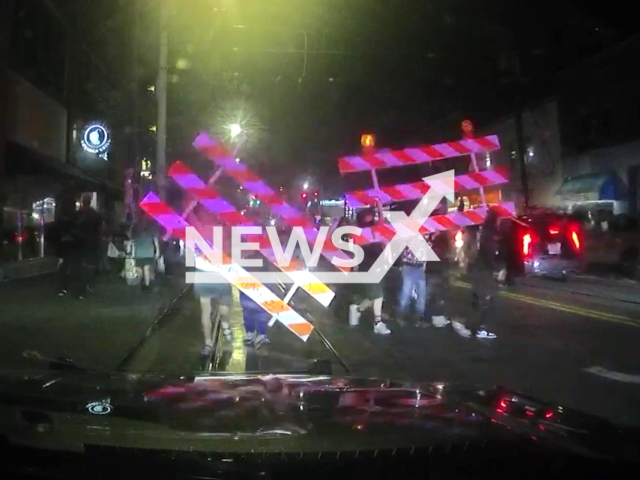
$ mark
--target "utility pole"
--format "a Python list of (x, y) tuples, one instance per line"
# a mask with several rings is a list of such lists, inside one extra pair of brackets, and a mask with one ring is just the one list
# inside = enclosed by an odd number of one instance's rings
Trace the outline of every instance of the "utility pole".
[(161, 8), (160, 29), (160, 45), (159, 68), (156, 91), (158, 106), (157, 136), (156, 161), (156, 176), (159, 193), (161, 200), (166, 201), (166, 139), (167, 133), (166, 129), (167, 117), (167, 88), (168, 66), (168, 27), (169, 7), (168, 0), (163, 0)]
[(137, 171), (140, 165), (139, 130), (140, 126), (139, 107), (139, 90), (140, 86), (139, 79), (139, 47), (140, 9), (139, 0), (135, 0), (134, 23), (134, 41), (133, 39), (132, 70), (133, 75), (132, 82), (132, 110), (133, 116), (132, 120), (133, 126), (133, 134), (132, 143), (134, 159), (134, 167)]
[(132, 124), (132, 134), (131, 143), (133, 158), (132, 164), (126, 165), (125, 172), (125, 217), (135, 223), (138, 216), (137, 204), (142, 198), (136, 198), (135, 193), (137, 189), (135, 187), (140, 185), (141, 178), (140, 171), (141, 164), (139, 139), (140, 135), (140, 107), (139, 91), (140, 87), (139, 76), (139, 43), (140, 39), (139, 35), (140, 23), (140, 0), (134, 0), (134, 25), (132, 61), (131, 68), (132, 76), (131, 80)]
[(524, 124), (523, 120), (524, 112), (523, 93), (524, 87), (524, 83), (521, 70), (519, 50), (516, 50), (515, 57), (515, 72), (516, 76), (515, 83), (516, 94), (515, 103), (515, 120), (517, 149), (517, 158), (519, 163), (521, 184), (523, 195), (524, 207), (529, 207), (529, 188), (527, 168), (526, 164), (527, 152), (524, 135)]

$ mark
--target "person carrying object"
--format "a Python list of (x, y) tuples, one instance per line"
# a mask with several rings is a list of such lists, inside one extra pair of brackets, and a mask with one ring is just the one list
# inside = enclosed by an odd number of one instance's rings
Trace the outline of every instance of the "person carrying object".
[(140, 224), (135, 226), (133, 235), (134, 245), (134, 251), (136, 266), (142, 268), (142, 287), (143, 291), (149, 291), (152, 274), (152, 271), (160, 254), (159, 248), (158, 237), (152, 232), (152, 228), (148, 219), (143, 219)]

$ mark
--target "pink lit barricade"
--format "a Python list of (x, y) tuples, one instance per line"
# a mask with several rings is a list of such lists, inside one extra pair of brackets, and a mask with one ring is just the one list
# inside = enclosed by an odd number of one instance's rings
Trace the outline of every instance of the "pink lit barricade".
[[(201, 133), (195, 138), (194, 147), (201, 152), (220, 167), (224, 168), (224, 172), (236, 180), (249, 193), (269, 207), (272, 213), (280, 217), (291, 227), (299, 226), (304, 229), (305, 236), (312, 246), (314, 245), (318, 236), (318, 230), (314, 222), (302, 212), (290, 205), (283, 199), (259, 177), (249, 170), (247, 166), (231, 155), (215, 140), (205, 133)], [(330, 239), (326, 240), (322, 250), (323, 256), (330, 260), (335, 257), (349, 262), (350, 257), (332, 243)], [(347, 273), (351, 269), (347, 267), (336, 267)]]
[[(232, 262), (230, 258), (222, 252), (223, 264), (213, 264), (202, 254), (195, 253), (196, 269), (205, 272), (209, 272), (218, 274), (231, 284), (248, 296), (299, 338), (306, 342), (314, 329), (310, 323), (243, 268)], [(171, 230), (176, 237), (182, 239), (186, 239), (186, 228), (191, 226), (183, 217), (174, 211), (154, 194), (150, 192), (140, 203), (141, 208), (167, 230)], [(206, 229), (199, 227), (198, 232), (203, 238), (207, 238)], [(216, 246), (209, 242), (213, 249), (217, 251)]]
[[(213, 188), (208, 186), (182, 162), (177, 161), (170, 167), (168, 174), (176, 183), (224, 222), (229, 225), (253, 225), (251, 221), (228, 202)], [(278, 261), (268, 236), (264, 235), (247, 235), (250, 241), (259, 243), (259, 250), (266, 258), (287, 275), (299, 286), (322, 305), (328, 307), (336, 294), (314, 276), (303, 263), (292, 257), (289, 266), (282, 266)]]

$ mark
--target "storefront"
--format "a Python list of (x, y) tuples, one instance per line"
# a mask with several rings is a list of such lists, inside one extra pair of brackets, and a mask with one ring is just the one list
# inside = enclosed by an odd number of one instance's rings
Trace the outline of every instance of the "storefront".
[(5, 166), (4, 188), (7, 195), (3, 211), (2, 254), (4, 263), (46, 256), (53, 252), (46, 241), (49, 228), (57, 215), (64, 211), (72, 211), (78, 208), (80, 199), (85, 194), (91, 194), (93, 207), (107, 213), (110, 205), (122, 194), (113, 187), (90, 177), (74, 167), (42, 155), (14, 142), (9, 141), (6, 146), (8, 162)]

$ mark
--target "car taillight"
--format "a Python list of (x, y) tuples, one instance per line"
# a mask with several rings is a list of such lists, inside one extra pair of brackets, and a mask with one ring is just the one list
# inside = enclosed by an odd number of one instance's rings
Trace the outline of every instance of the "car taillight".
[(532, 244), (532, 237), (530, 233), (527, 233), (523, 235), (522, 242), (522, 252), (524, 256), (528, 256), (531, 254)]
[(549, 229), (549, 234), (553, 236), (554, 235), (558, 235), (560, 233), (560, 229), (556, 227), (552, 227), (550, 228)]

